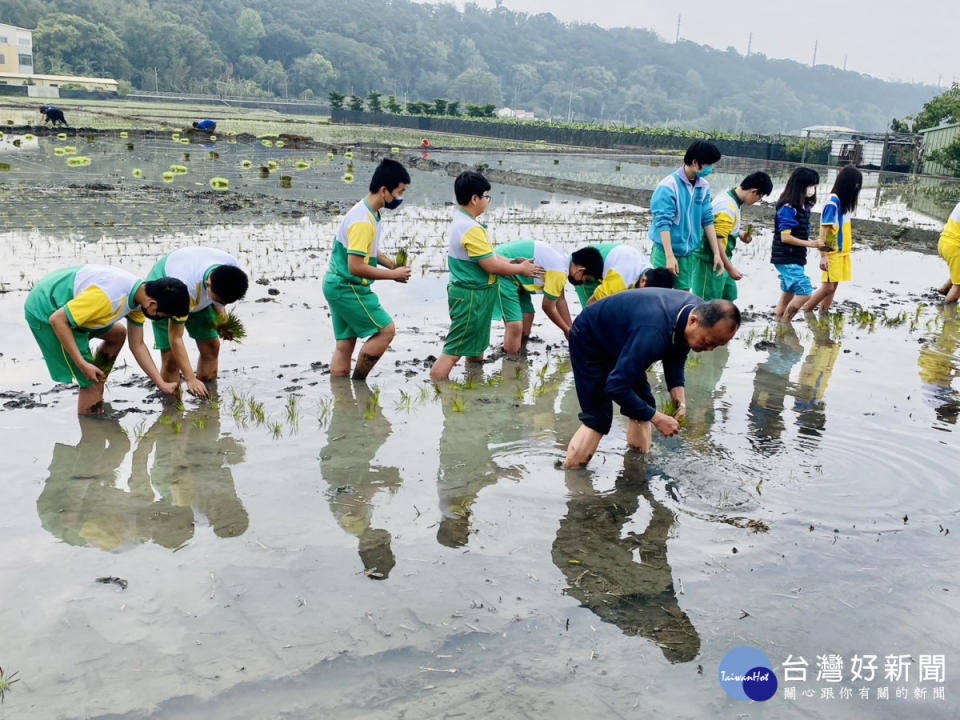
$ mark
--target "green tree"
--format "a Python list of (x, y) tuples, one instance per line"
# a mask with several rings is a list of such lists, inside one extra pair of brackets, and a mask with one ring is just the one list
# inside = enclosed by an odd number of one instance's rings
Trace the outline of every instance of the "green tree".
[(250, 8), (244, 8), (237, 17), (237, 51), (242, 54), (248, 54), (258, 49), (261, 41), (266, 35), (266, 31), (260, 15), (257, 11)]
[(960, 123), (960, 84), (955, 82), (948, 90), (925, 103), (913, 123), (913, 131), (917, 132), (925, 129), (932, 128), (944, 123)]
[(348, 103), (349, 109), (355, 112), (364, 112), (364, 99), (357, 95), (351, 95)]
[(463, 101), (479, 104), (492, 103), (498, 105), (502, 103), (502, 93), (499, 78), (489, 71), (477, 69), (469, 69), (458, 75), (451, 85), (451, 93)]
[(459, 101), (450, 101), (446, 107), (446, 111), (449, 116), (456, 117), (460, 115), (460, 105)]
[(391, 113), (398, 114), (402, 113), (403, 109), (397, 101), (396, 97), (393, 95), (389, 95), (386, 101), (385, 107), (387, 111)]
[(960, 140), (957, 140), (946, 147), (930, 152), (927, 157), (930, 161), (943, 165), (954, 175), (960, 175)]
[(328, 98), (331, 108), (337, 110), (344, 109), (345, 94), (332, 90), (328, 94)]
[(321, 53), (313, 52), (306, 56), (295, 60), (291, 69), (291, 74), (295, 91), (299, 93), (306, 89), (310, 89), (318, 93), (332, 84), (338, 79), (338, 73), (332, 64)]
[(275, 60), (271, 60), (258, 72), (254, 79), (266, 92), (276, 94), (285, 90), (288, 77), (286, 72), (282, 64)]
[(441, 116), (446, 115), (447, 111), (448, 101), (439, 97), (434, 100), (434, 114)]
[(368, 93), (367, 102), (367, 106), (371, 113), (381, 113), (383, 108), (381, 100), (381, 94), (372, 90)]
[(62, 13), (53, 13), (42, 18), (33, 34), (36, 62), (35, 71), (41, 73), (91, 76), (100, 77), (128, 77), (131, 67), (126, 59), (127, 49), (124, 43), (113, 30), (103, 24), (90, 22), (79, 16)]

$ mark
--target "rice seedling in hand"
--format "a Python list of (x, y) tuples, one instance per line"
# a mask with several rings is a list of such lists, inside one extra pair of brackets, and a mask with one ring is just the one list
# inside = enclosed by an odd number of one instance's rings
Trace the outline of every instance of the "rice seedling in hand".
[(241, 343), (246, 336), (246, 331), (244, 325), (232, 310), (225, 315), (218, 315), (215, 321), (215, 326), (218, 334), (221, 339)]
[(687, 419), (685, 415), (677, 416), (680, 409), (679, 404), (672, 398), (670, 398), (661, 405), (660, 411), (665, 414), (676, 419), (677, 419), (680, 428), (686, 428), (687, 424)]
[(395, 265), (398, 267), (406, 267), (409, 261), (407, 250), (404, 248), (400, 248), (397, 252), (395, 259)]

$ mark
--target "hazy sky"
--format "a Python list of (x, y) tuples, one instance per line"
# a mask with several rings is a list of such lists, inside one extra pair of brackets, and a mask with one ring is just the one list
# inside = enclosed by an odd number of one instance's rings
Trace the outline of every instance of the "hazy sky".
[[(641, 0), (504, 0), (504, 6), (516, 12), (536, 13), (549, 12), (564, 21), (593, 23), (606, 27), (628, 26), (650, 28), (669, 42), (675, 39), (678, 12), (681, 16), (680, 37), (721, 49), (732, 46), (742, 53), (747, 50), (748, 36), (752, 31), (752, 50), (776, 58), (787, 58), (810, 64), (817, 41), (817, 62), (843, 67), (845, 54), (848, 69), (888, 79), (947, 85), (960, 79), (960, 2), (956, 0), (926, 0), (915, 5), (897, 0), (805, 0), (801, 2), (744, 2), (740, 0), (686, 0), (676, 3)], [(472, 0), (482, 8), (493, 8), (496, 0)], [(463, 0), (450, 3), (462, 8)]]

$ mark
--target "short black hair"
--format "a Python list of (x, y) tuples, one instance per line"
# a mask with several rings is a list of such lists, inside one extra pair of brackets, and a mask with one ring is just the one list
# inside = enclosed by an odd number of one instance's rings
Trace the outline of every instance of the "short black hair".
[(393, 192), (400, 184), (410, 184), (411, 180), (409, 173), (401, 163), (395, 160), (384, 158), (375, 170), (370, 182), (369, 189), (370, 193), (375, 193), (379, 191), (381, 187), (385, 187), (389, 192)]
[(189, 315), (190, 307), (190, 299), (187, 287), (181, 280), (169, 277), (149, 280), (144, 283), (146, 294), (158, 303), (157, 312), (176, 317), (184, 317)]
[(655, 288), (674, 289), (676, 277), (671, 271), (665, 268), (648, 268), (641, 277), (646, 278), (645, 288)]
[(248, 278), (245, 272), (239, 268), (231, 265), (218, 265), (210, 274), (211, 291), (217, 295), (220, 300), (227, 304), (232, 303), (244, 297), (248, 288)]
[(571, 258), (573, 263), (584, 267), (584, 274), (588, 275), (596, 279), (602, 279), (604, 268), (604, 259), (598, 248), (587, 246), (573, 252)]
[(192, 123), (192, 127), (194, 128), (198, 128), (199, 127), (199, 123), (197, 121), (193, 121)]
[(862, 186), (862, 172), (850, 164), (842, 168), (837, 175), (831, 192), (837, 196), (841, 204), (843, 213), (852, 213), (856, 208), (860, 191)]
[(722, 155), (718, 148), (711, 142), (706, 140), (697, 140), (689, 146), (684, 155), (684, 165), (691, 165), (694, 161), (698, 162), (701, 166), (711, 165), (717, 162), (721, 159)]
[(771, 177), (766, 172), (758, 171), (747, 175), (740, 184), (739, 187), (745, 191), (753, 189), (757, 190), (758, 194), (762, 196), (768, 195), (772, 192), (773, 184)]
[(776, 204), (778, 209), (784, 205), (789, 205), (796, 210), (802, 209), (807, 205), (814, 205), (817, 197), (806, 198), (806, 188), (811, 185), (818, 185), (820, 181), (820, 175), (814, 170), (807, 167), (800, 167), (795, 169), (788, 179), (787, 183)]
[(734, 328), (739, 328), (741, 321), (741, 315), (739, 310), (735, 304), (726, 300), (713, 300), (704, 303), (694, 308), (693, 312), (700, 320), (703, 327), (708, 328), (712, 328), (720, 322), (725, 320), (733, 324)]
[(479, 196), (491, 189), (491, 184), (481, 173), (474, 171), (465, 171), (456, 177), (454, 187), (457, 203), (462, 206), (468, 205), (474, 195)]

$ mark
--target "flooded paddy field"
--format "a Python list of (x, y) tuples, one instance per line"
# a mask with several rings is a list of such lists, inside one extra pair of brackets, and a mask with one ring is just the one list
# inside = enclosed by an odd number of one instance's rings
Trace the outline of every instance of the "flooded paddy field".
[[(728, 348), (691, 357), (687, 373), (689, 422), (678, 438), (657, 440), (649, 459), (627, 455), (622, 417), (586, 471), (558, 470), (578, 410), (562, 335), (539, 314), (526, 362), (496, 359), (436, 390), (426, 376), (446, 330), (444, 235), (452, 210), (452, 178), (416, 170), (403, 207), (385, 219), (384, 247), (409, 249), (414, 272), (409, 285), (378, 282), (375, 288), (399, 327), (395, 343), (365, 384), (331, 380), (327, 371), (334, 340), (320, 284), (340, 214), (362, 195), (373, 164), (356, 158), (353, 185), (342, 182), (347, 158), (217, 142), (218, 158), (166, 139), (128, 149), (121, 138), (83, 148), (90, 166), (68, 169), (54, 139), (41, 138), (35, 151), (6, 151), (0, 265), (0, 426), (3, 446), (4, 512), (0, 527), (0, 666), (19, 675), (0, 708), (3, 718), (351, 718), (478, 717), (849, 718), (956, 717), (958, 574), (957, 420), (960, 415), (960, 314), (940, 309), (930, 292), (946, 272), (937, 256), (891, 251), (856, 250), (853, 282), (840, 287), (838, 314), (779, 328), (769, 315), (780, 289), (769, 257), (770, 232), (736, 253), (745, 323)], [(50, 269), (85, 262), (107, 262), (145, 273), (162, 253), (189, 244), (209, 244), (237, 254), (255, 282), (237, 309), (249, 331), (243, 345), (225, 344), (214, 401), (170, 404), (153, 393), (126, 349), (108, 383), (106, 416), (78, 421), (73, 390), (52, 384), (21, 313), (26, 291)], [(573, 249), (588, 241), (625, 241), (648, 250), (646, 212), (637, 208), (495, 185), (488, 221), (495, 243), (530, 237)], [(745, 644), (766, 652), (783, 689), (767, 704), (732, 701), (718, 684), (717, 669), (726, 652)], [(842, 683), (818, 679), (818, 655), (843, 657)], [(850, 681), (852, 656), (876, 655), (876, 678)], [(946, 656), (943, 679), (921, 678), (921, 656)], [(197, 151), (172, 184), (156, 174)], [(895, 680), (884, 676), (887, 655), (910, 668)], [(807, 662), (807, 680), (787, 682), (786, 668)], [(230, 178), (226, 194), (208, 189), (213, 176)], [(261, 179), (258, 168), (272, 158), (280, 169)]]

